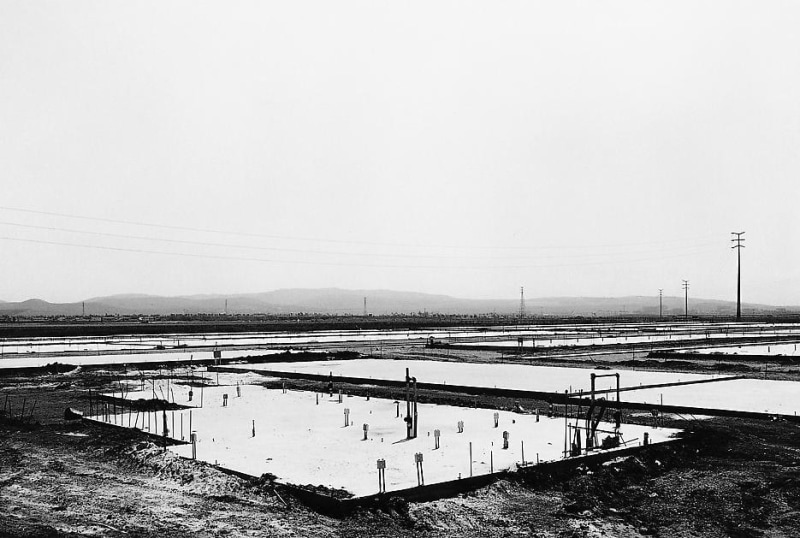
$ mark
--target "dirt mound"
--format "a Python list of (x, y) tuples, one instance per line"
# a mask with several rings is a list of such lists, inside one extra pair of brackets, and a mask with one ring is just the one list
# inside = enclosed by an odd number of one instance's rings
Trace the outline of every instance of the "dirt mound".
[(242, 479), (226, 474), (211, 466), (202, 462), (187, 460), (149, 441), (143, 441), (134, 446), (130, 446), (119, 454), (120, 459), (129, 461), (138, 470), (150, 472), (160, 479), (176, 481), (190, 492), (216, 496), (244, 495), (246, 491), (246, 485)]

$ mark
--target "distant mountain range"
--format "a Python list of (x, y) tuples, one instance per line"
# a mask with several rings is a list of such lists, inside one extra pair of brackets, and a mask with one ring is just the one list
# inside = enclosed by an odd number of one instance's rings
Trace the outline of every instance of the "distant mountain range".
[[(442, 295), (384, 290), (350, 290), (328, 288), (324, 289), (285, 289), (261, 293), (221, 295), (197, 295), (172, 297), (132, 294), (97, 297), (74, 303), (50, 303), (36, 298), (20, 302), (0, 302), (0, 315), (31, 317), (40, 316), (116, 315), (218, 314), (225, 312), (232, 314), (287, 314), (292, 313), (361, 314), (365, 311), (364, 301), (366, 297), (366, 312), (376, 315), (397, 313), (482, 314), (518, 314), (520, 305), (518, 299), (479, 300), (458, 298)], [(576, 297), (526, 298), (526, 313), (534, 315), (579, 316), (659, 315), (658, 297), (630, 296), (608, 298)], [(689, 313), (695, 315), (735, 315), (735, 302), (689, 298)], [(758, 304), (742, 304), (743, 313), (800, 312), (798, 307), (780, 307)], [(663, 310), (665, 315), (681, 315), (684, 311), (684, 297), (663, 297)]]

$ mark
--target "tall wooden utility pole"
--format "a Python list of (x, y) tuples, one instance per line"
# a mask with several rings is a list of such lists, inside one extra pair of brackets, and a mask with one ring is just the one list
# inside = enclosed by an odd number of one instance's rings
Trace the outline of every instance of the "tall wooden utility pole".
[(737, 303), (736, 320), (741, 322), (741, 248), (744, 248), (743, 243), (745, 239), (741, 237), (746, 232), (730, 232), (737, 237), (730, 239), (736, 244), (731, 247), (737, 250)]
[(688, 297), (689, 281), (687, 280), (682, 280), (683, 284), (682, 285), (685, 292), (685, 317), (688, 321)]

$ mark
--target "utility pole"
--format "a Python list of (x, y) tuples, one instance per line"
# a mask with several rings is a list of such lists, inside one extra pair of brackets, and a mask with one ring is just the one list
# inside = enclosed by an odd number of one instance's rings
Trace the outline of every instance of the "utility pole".
[(743, 243), (745, 239), (741, 237), (746, 232), (742, 231), (743, 232), (730, 232), (737, 237), (731, 239), (735, 244), (730, 248), (737, 249), (737, 303), (736, 320), (741, 322), (741, 248), (744, 248)]
[(662, 302), (663, 296), (663, 289), (659, 289), (659, 318), (663, 318), (663, 300)]
[(687, 280), (682, 280), (683, 283), (682, 286), (685, 292), (685, 317), (688, 321), (688, 297), (689, 281)]

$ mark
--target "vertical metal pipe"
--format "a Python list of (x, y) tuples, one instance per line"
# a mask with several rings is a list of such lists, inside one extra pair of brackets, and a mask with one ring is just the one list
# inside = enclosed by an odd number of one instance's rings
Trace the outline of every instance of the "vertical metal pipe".
[(407, 413), (406, 417), (407, 435), (408, 439), (412, 438), (412, 428), (411, 424), (412, 418), (411, 411), (410, 388), (410, 379), (409, 370), (410, 369), (406, 368), (406, 393)]
[(416, 438), (418, 433), (418, 423), (417, 400), (417, 384), (415, 376), (413, 379), (413, 437)]

